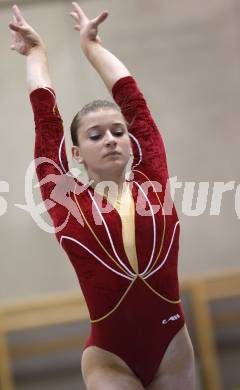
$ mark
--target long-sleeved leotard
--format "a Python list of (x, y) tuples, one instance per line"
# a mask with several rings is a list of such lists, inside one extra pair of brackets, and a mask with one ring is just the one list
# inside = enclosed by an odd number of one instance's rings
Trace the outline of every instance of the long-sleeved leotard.
[(101, 212), (102, 208), (108, 205), (107, 200), (102, 198), (90, 187), (82, 190), (77, 180), (61, 172), (68, 172), (61, 117), (56, 106), (54, 92), (49, 89), (37, 89), (30, 94), (36, 125), (36, 135), (35, 158), (43, 157), (51, 159), (54, 163), (46, 162), (37, 166), (38, 181), (43, 181), (41, 188), (43, 198), (49, 207), (49, 199), (60, 200), (49, 211), (55, 227), (62, 226), (56, 233), (56, 237), (66, 252), (77, 274), (89, 311), (91, 322), (91, 332), (84, 348), (94, 345), (116, 354), (125, 361), (145, 386), (151, 382), (170, 342), (184, 324), (184, 316), (179, 297), (177, 266), (180, 230), (178, 217), (173, 204), (172, 213), (165, 213), (163, 205), (167, 186), (168, 172), (164, 145), (157, 127), (152, 118), (145, 101), (135, 81), (130, 75), (117, 81), (112, 90), (115, 101), (119, 105), (128, 124), (128, 128), (132, 138), (134, 156), (133, 167), (133, 176), (129, 182), (135, 207), (135, 237), (138, 266), (138, 274), (134, 271), (124, 249), (121, 218), (116, 208), (112, 208), (108, 213)]

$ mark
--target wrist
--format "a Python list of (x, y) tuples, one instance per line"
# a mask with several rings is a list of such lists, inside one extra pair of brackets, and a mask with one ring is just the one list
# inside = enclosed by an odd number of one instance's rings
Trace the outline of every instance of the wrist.
[(91, 40), (80, 39), (80, 42), (82, 50), (85, 55), (88, 59), (92, 57), (95, 52), (101, 47), (101, 44), (99, 42)]
[(93, 41), (91, 42), (90, 42), (82, 48), (83, 51), (85, 56), (90, 63), (95, 67), (96, 63), (100, 63), (104, 59), (104, 55), (105, 49), (99, 42)]
[(29, 49), (29, 53), (28, 51), (27, 57), (34, 57), (39, 56), (46, 57), (47, 59), (47, 54), (45, 46), (43, 44), (39, 44), (37, 45), (36, 45)]

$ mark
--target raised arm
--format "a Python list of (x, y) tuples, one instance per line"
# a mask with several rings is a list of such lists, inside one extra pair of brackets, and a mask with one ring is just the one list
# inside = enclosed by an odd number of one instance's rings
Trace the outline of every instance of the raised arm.
[(116, 102), (119, 105), (126, 120), (129, 125), (128, 129), (132, 139), (134, 158), (133, 167), (148, 174), (155, 180), (159, 180), (161, 184), (165, 185), (168, 178), (168, 174), (167, 163), (164, 144), (159, 131), (152, 117), (145, 100), (138, 86), (128, 70), (122, 62), (102, 45), (98, 32), (98, 26), (108, 17), (108, 12), (104, 11), (94, 19), (90, 20), (76, 2), (72, 2), (74, 9), (71, 15), (76, 23), (75, 28), (80, 34), (80, 42), (82, 50), (89, 61), (98, 73)]
[(109, 91), (111, 92), (114, 84), (121, 78), (130, 75), (128, 70), (120, 60), (109, 51), (102, 46), (100, 38), (98, 34), (98, 27), (108, 16), (108, 12), (104, 11), (95, 18), (91, 20), (87, 17), (77, 2), (72, 2), (74, 10), (70, 13), (76, 23), (74, 28), (80, 33), (80, 42), (82, 50), (89, 61), (101, 77)]
[(43, 42), (41, 38), (37, 32), (27, 23), (18, 7), (15, 4), (12, 9), (13, 11), (13, 19), (9, 26), (12, 32), (12, 42), (11, 49), (16, 51), (26, 57), (27, 83), (30, 94), (35, 89), (44, 87), (52, 88), (52, 84), (50, 79), (46, 50)]
[[(48, 208), (54, 204), (50, 201), (52, 191), (61, 174), (68, 171), (68, 167), (63, 136), (63, 127), (61, 118), (57, 108), (55, 94), (52, 88), (52, 84), (49, 73), (47, 55), (44, 43), (38, 33), (27, 23), (18, 7), (14, 4), (13, 9), (13, 19), (9, 26), (12, 33), (12, 42), (11, 49), (16, 51), (26, 57), (27, 86), (30, 94), (30, 98), (34, 114), (36, 132), (34, 157), (37, 164), (37, 174), (41, 187), (42, 196)], [(54, 213), (52, 209), (49, 214), (53, 217)], [(46, 158), (49, 162), (43, 162)]]

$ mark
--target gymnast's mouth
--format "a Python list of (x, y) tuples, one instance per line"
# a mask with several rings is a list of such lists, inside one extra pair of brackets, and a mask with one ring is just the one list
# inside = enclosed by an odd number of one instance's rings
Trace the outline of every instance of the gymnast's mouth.
[(122, 154), (116, 151), (111, 151), (113, 152), (110, 152), (104, 155), (104, 157), (113, 156), (121, 155)]

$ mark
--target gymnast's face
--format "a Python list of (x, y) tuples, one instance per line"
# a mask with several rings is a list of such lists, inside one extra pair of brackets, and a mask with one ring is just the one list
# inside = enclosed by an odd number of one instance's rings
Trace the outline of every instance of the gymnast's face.
[(84, 164), (90, 178), (96, 176), (103, 180), (111, 180), (114, 176), (119, 177), (125, 169), (130, 157), (131, 148), (131, 144), (126, 124), (122, 114), (116, 110), (112, 109), (100, 109), (97, 111), (89, 113), (82, 118), (80, 126), (78, 130), (78, 140), (79, 146), (72, 146), (72, 152), (73, 156), (78, 162), (82, 162)]

